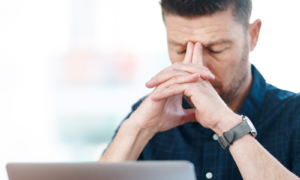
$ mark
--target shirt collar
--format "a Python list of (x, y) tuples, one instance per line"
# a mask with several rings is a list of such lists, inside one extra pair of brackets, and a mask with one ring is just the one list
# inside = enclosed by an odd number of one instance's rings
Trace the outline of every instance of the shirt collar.
[(252, 83), (250, 91), (245, 100), (241, 108), (238, 112), (238, 114), (244, 115), (250, 118), (253, 123), (257, 117), (260, 110), (262, 106), (264, 98), (265, 97), (267, 84), (264, 78), (252, 63), (251, 67), (252, 77)]

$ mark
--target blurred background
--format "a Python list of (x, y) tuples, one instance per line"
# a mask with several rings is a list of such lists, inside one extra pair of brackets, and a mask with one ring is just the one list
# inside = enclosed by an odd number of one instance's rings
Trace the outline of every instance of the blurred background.
[[(95, 0), (26, 0), (0, 0), (0, 179), (7, 179), (5, 168), (6, 163), (11, 162), (86, 162), (97, 161), (111, 139), (114, 132), (122, 120), (130, 111), (131, 105), (151, 91), (144, 86), (145, 82), (158, 72), (171, 64), (168, 57), (165, 31), (161, 16), (159, 0), (117, 0), (113, 1)], [(300, 1), (288, 0), (284, 2), (277, 0), (253, 0), (253, 14), (250, 21), (260, 18), (263, 23), (259, 42), (257, 47), (250, 57), (251, 61), (260, 71), (270, 84), (295, 92), (300, 92), (300, 69), (299, 44), (300, 40), (299, 9)]]

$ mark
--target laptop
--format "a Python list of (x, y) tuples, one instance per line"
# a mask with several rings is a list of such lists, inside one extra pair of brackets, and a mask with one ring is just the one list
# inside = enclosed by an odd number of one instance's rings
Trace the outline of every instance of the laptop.
[(196, 180), (194, 165), (187, 161), (140, 161), (136, 162), (108, 163), (10, 163), (6, 165), (9, 180)]

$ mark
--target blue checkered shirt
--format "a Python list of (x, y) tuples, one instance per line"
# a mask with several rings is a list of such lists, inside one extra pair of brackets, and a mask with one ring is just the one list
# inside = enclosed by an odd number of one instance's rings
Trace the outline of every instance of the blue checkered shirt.
[[(237, 114), (242, 114), (248, 116), (256, 128), (258, 133), (257, 140), (261, 145), (289, 170), (300, 177), (300, 94), (296, 94), (291, 92), (279, 89), (267, 83), (263, 77), (253, 64), (251, 68), (252, 72), (253, 80), (250, 92), (247, 96), (243, 105)], [(223, 150), (216, 139), (216, 134), (211, 130), (205, 128), (196, 122), (194, 123), (187, 123), (167, 131), (158, 133), (149, 141), (137, 160), (186, 160), (194, 163), (196, 174), (198, 180), (207, 179), (207, 173), (211, 173), (213, 180), (240, 180), (242, 177), (236, 164), (232, 156), (228, 150)], [(126, 119), (134, 112), (142, 102), (144, 98), (132, 106), (132, 111)], [(183, 97), (183, 109), (191, 108)]]

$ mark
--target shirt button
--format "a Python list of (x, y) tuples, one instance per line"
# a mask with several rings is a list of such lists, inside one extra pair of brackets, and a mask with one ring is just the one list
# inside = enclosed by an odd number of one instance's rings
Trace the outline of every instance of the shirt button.
[(211, 172), (207, 172), (209, 173), (206, 173), (206, 178), (208, 179), (212, 179), (213, 175)]
[(217, 141), (218, 139), (219, 138), (217, 134), (214, 134), (213, 137), (213, 139)]

